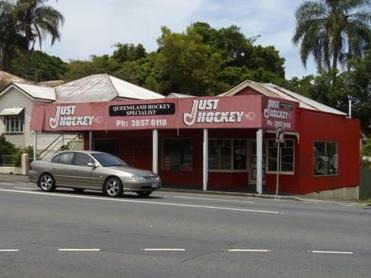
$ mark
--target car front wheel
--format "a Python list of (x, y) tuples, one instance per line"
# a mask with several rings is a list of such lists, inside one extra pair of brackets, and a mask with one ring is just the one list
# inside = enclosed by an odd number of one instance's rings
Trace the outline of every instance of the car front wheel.
[(104, 194), (110, 197), (118, 197), (122, 195), (123, 193), (123, 187), (121, 182), (118, 178), (114, 177), (110, 177), (112, 178), (107, 179), (103, 187), (103, 190)]
[(39, 180), (39, 186), (42, 191), (46, 192), (50, 192), (55, 191), (55, 181), (52, 175), (46, 173), (41, 176)]

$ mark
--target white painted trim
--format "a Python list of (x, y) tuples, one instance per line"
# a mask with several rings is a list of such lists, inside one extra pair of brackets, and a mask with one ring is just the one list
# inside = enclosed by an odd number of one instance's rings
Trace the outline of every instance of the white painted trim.
[(208, 179), (208, 158), (209, 160), (208, 153), (208, 129), (203, 129), (203, 191), (207, 191)]
[(256, 189), (257, 193), (262, 194), (263, 190), (263, 169), (262, 165), (263, 151), (263, 131), (262, 129), (258, 129), (258, 131), (256, 133), (256, 155), (257, 159), (256, 164), (256, 172), (257, 170), (256, 177)]
[(0, 92), (0, 97), (1, 97), (6, 94), (9, 90), (14, 89), (18, 90), (20, 92), (32, 101), (37, 101), (42, 102), (51, 103), (56, 101), (56, 99), (52, 99), (46, 98), (48, 99), (40, 98), (36, 98), (34, 97), (26, 91), (21, 88), (15, 84), (13, 83), (11, 83), (11, 84), (4, 88), (3, 91)]
[(159, 133), (157, 129), (153, 129), (155, 130), (152, 130), (152, 171), (156, 174), (158, 174), (158, 143)]
[[(293, 171), (291, 172), (284, 171), (286, 172), (280, 171), (280, 175), (295, 175), (296, 157), (296, 143), (295, 139), (291, 139), (285, 139), (285, 141), (291, 140), (292, 142), (293, 140)], [(266, 138), (266, 174), (275, 174), (278, 172), (269, 170), (269, 141), (274, 141), (276, 140), (272, 138), (268, 138), (267, 140)], [(282, 146), (280, 151), (281, 153), (281, 161), (282, 159)], [(282, 163), (281, 166), (280, 168), (282, 168)]]
[(33, 131), (33, 161), (36, 161), (37, 159), (37, 131)]

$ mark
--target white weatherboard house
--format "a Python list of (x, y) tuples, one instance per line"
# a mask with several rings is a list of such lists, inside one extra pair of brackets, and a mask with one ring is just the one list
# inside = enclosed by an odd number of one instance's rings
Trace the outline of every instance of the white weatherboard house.
[[(97, 102), (124, 99), (150, 99), (163, 98), (162, 95), (106, 74), (96, 74), (57, 86), (53, 88), (39, 85), (34, 85), (17, 82), (12, 83), (0, 91), (0, 134), (5, 134), (7, 140), (19, 147), (33, 146), (33, 135), (29, 128), (31, 119), (32, 108), (34, 103), (38, 102), (53, 103), (51, 102), (62, 103)], [(37, 146), (38, 152), (52, 152), (57, 150), (64, 144), (78, 136), (74, 134), (64, 134), (40, 133), (37, 139)]]
[[(25, 147), (33, 145), (33, 135), (29, 128), (31, 117), (33, 103), (38, 102), (44, 102), (49, 103), (55, 101), (55, 93), (54, 88), (15, 82), (13, 82), (2, 90), (0, 92), (0, 134), (4, 134), (7, 140), (18, 147)], [(64, 142), (64, 140), (69, 140), (76, 136), (68, 135), (66, 139), (63, 134), (43, 134), (39, 136), (38, 151), (40, 152), (48, 148), (56, 140), (58, 140), (58, 144), (53, 144), (59, 148)]]

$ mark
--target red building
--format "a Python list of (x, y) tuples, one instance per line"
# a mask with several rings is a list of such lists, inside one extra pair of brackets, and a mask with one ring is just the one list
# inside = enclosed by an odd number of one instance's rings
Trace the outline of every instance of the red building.
[(165, 185), (181, 188), (190, 188), (207, 190), (220, 189), (256, 192), (275, 192), (277, 180), (277, 154), (276, 129), (282, 128), (285, 140), (280, 144), (279, 189), (280, 194), (302, 194), (347, 188), (356, 192), (359, 184), (360, 153), (360, 125), (358, 120), (349, 118), (344, 113), (274, 85), (245, 81), (231, 90), (217, 97), (194, 97), (160, 98), (144, 100), (115, 99), (102, 102), (88, 102), (89, 97), (83, 96), (84, 102), (77, 101), (69, 96), (68, 101), (63, 101), (63, 94), (54, 104), (39, 104), (34, 106), (31, 127), (36, 132), (78, 132), (84, 135), (84, 148), (114, 153), (133, 166), (152, 170), (160, 175)]

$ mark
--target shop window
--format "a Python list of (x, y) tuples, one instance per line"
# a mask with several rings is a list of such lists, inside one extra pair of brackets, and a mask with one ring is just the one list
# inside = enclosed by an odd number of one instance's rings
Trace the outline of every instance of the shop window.
[(23, 118), (23, 114), (15, 116), (6, 116), (4, 117), (4, 121), (6, 132), (7, 133), (23, 133), (24, 131)]
[[(290, 174), (294, 173), (294, 139), (287, 139), (282, 143), (280, 143), (280, 173), (286, 173)], [(267, 148), (268, 164), (268, 172), (277, 172), (277, 157), (278, 143), (273, 139), (269, 139)]]
[(162, 169), (168, 171), (192, 171), (192, 144), (191, 140), (187, 139), (167, 139), (163, 141)]
[(247, 170), (247, 140), (235, 140), (227, 139), (229, 140), (222, 139), (224, 140), (209, 140), (209, 170), (229, 170), (231, 171), (236, 170)]
[(324, 142), (316, 141), (313, 146), (314, 162), (314, 176), (332, 176), (338, 174), (338, 150), (337, 143), (333, 142)]

